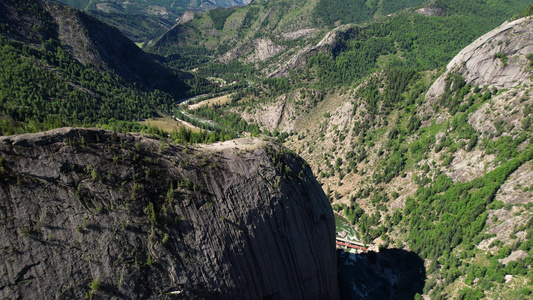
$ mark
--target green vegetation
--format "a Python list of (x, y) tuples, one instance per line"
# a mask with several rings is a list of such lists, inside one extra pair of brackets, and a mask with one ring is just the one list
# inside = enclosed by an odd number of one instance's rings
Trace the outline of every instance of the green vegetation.
[(214, 24), (214, 28), (218, 30), (222, 30), (227, 19), (234, 11), (235, 10), (229, 9), (216, 9), (209, 11), (209, 13), (208, 13), (212, 20)]
[(100, 288), (100, 282), (99, 278), (94, 279), (91, 283), (90, 288), (92, 293), (93, 293), (99, 290)]
[[(317, 5), (314, 12), (314, 19), (321, 20), (328, 25), (332, 25), (336, 22), (339, 21), (344, 24), (353, 23), (360, 23), (369, 19), (371, 19), (377, 7), (368, 7), (366, 4), (367, 1), (361, 0), (339, 1), (340, 0), (321, 0)], [(377, 2), (373, 2), (371, 3), (377, 4)]]
[(503, 67), (507, 66), (508, 62), (508, 58), (506, 54), (502, 52), (498, 52), (495, 56), (494, 58), (496, 59), (496, 58), (500, 59), (503, 65)]
[(533, 158), (533, 150), (530, 150), (507, 162), (488, 174), (466, 183), (459, 183), (454, 185), (450, 178), (444, 175), (440, 175), (435, 182), (427, 188), (420, 188), (413, 198), (407, 199), (404, 215), (409, 224), (409, 242), (412, 249), (423, 257), (435, 260), (450, 251), (461, 245), (471, 249), (482, 240), (481, 234), (487, 217), (486, 210), (493, 201), (496, 193), (507, 177), (520, 166)]
[(393, 13), (410, 7), (414, 7), (423, 4), (427, 0), (403, 0), (399, 1), (389, 0), (377, 1), (355, 0), (320, 0), (313, 11), (313, 16), (318, 23), (322, 22), (326, 25), (331, 26), (339, 23), (343, 24), (354, 23), (361, 23), (368, 20), (371, 20), (376, 13), (380, 12), (384, 15)]
[[(502, 247), (497, 256), (487, 255), (488, 263), (479, 264), (470, 262), (482, 254), (475, 249), (479, 242), (487, 237), (484, 232), (488, 209), (496, 209), (498, 204), (494, 201), (494, 197), (499, 188), (511, 173), (523, 164), (533, 158), (532, 148), (518, 156), (504, 163), (493, 171), (470, 182), (454, 184), (448, 176), (440, 175), (435, 182), (418, 190), (414, 197), (407, 199), (403, 220), (409, 228), (409, 247), (431, 262), (428, 273), (439, 272), (448, 284), (462, 276), (466, 276), (466, 283), (474, 293), (476, 298), (483, 298), (496, 283), (503, 283), (505, 275), (524, 276), (533, 276), (532, 272), (525, 267), (533, 262), (530, 257), (524, 260), (518, 260), (505, 266), (500, 263), (498, 259), (507, 257), (511, 251), (518, 249), (530, 250), (528, 241), (515, 243), (510, 247)], [(439, 299), (444, 296), (443, 291), (446, 285), (432, 281), (426, 285), (435, 289), (431, 296)], [(533, 234), (533, 227), (526, 225), (523, 229), (528, 230), (528, 235)], [(466, 297), (471, 293), (464, 290), (460, 292), (461, 297)], [(477, 283), (473, 284), (474, 277), (480, 279)]]
[(384, 15), (394, 13), (410, 7), (417, 7), (423, 4), (427, 3), (427, 1), (425, 0), (403, 0), (399, 1), (391, 0), (383, 0), (382, 5), (382, 12)]
[[(412, 7), (418, 7), (429, 2), (425, 0), (390, 0), (376, 1), (350, 0), (346, 1), (340, 0), (320, 0), (313, 11), (313, 16), (317, 23), (323, 23), (328, 26), (343, 24), (354, 23), (358, 24), (370, 20), (378, 13), (385, 15), (391, 14)], [(531, 15), (533, 10), (530, 6), (526, 8), (528, 1), (522, 0), (514, 0), (512, 4), (494, 0), (489, 0), (484, 2), (478, 1), (439, 0), (432, 3), (432, 7), (441, 8), (449, 16), (460, 14), (466, 16), (478, 16), (484, 18), (493, 27), (498, 25), (506, 18), (508, 18), (518, 11), (525, 8), (516, 18), (524, 17)]]
[(514, 20), (526, 17), (531, 16), (533, 15), (533, 5), (529, 5), (529, 6), (512, 18)]
[[(173, 130), (170, 135), (171, 140), (177, 143), (185, 144), (204, 143), (212, 143), (218, 141), (223, 141), (233, 139), (238, 137), (238, 135), (232, 131), (217, 125), (211, 127), (214, 131), (210, 132), (205, 129), (198, 132), (197, 131), (193, 131), (182, 126), (177, 130)], [(203, 125), (203, 123), (198, 123), (193, 119), (182, 117), (186, 121), (198, 125)], [(201, 127), (209, 127), (205, 125)]]
[(530, 65), (528, 66), (533, 67), (533, 53), (531, 53), (527, 55), (526, 58), (530, 60)]
[(205, 120), (211, 120), (215, 122), (203, 122), (190, 117), (185, 113), (181, 113), (180, 118), (182, 118), (186, 121), (190, 122), (196, 126), (219, 133), (227, 137), (226, 140), (237, 137), (240, 133), (248, 132), (255, 136), (262, 132), (256, 124), (249, 124), (238, 114), (226, 111), (216, 106), (212, 107), (204, 107), (197, 109), (188, 111), (188, 113)]
[(223, 79), (227, 82), (240, 81), (251, 80), (255, 80), (256, 75), (258, 75), (257, 69), (251, 64), (244, 64), (239, 61), (233, 61), (226, 64), (213, 62), (200, 66), (197, 71), (199, 75), (206, 76), (213, 76), (215, 75)]
[(309, 60), (309, 68), (315, 72), (321, 83), (329, 87), (341, 84), (350, 84), (380, 69), (378, 62), (378, 58), (392, 54), (393, 59), (388, 61), (386, 67), (392, 68), (396, 67), (426, 70), (437, 68), (444, 66), (463, 48), (475, 39), (491, 28), (485, 24), (483, 19), (476, 16), (469, 17), (454, 15), (442, 18), (428, 17), (415, 14), (413, 15), (402, 15), (394, 18), (360, 27), (355, 27), (349, 30), (340, 39), (336, 48), (328, 55), (319, 54)]
[(498, 0), (474, 1), (448, 0), (436, 0), (434, 5), (445, 10), (448, 16), (459, 14), (467, 16), (476, 16), (484, 18), (486, 22), (486, 26), (493, 27), (499, 26), (504, 21), (510, 18), (515, 14), (521, 11), (524, 13), (528, 11), (527, 7), (532, 4), (526, 0), (515, 0), (503, 2)]
[[(209, 62), (211, 56), (214, 52), (206, 49), (205, 47), (199, 46), (173, 46), (159, 47), (155, 47), (147, 50), (152, 51), (165, 56), (156, 56), (155, 58), (162, 64), (175, 69), (186, 70), (190, 70)], [(172, 54), (177, 53), (179, 54)]]
[[(173, 101), (170, 96), (161, 92), (143, 92), (123, 82), (116, 76), (109, 73), (102, 75), (96, 68), (80, 65), (57, 44), (51, 40), (44, 43), (42, 48), (38, 50), (20, 43), (0, 38), (0, 55), (3, 63), (0, 67), (1, 77), (0, 114), (5, 117), (0, 123), (0, 131), (3, 135), (25, 132), (34, 132), (68, 125), (87, 126), (94, 126), (98, 124), (111, 124), (117, 121), (134, 121), (154, 116), (157, 109), (169, 111)], [(57, 72), (50, 72), (46, 66), (52, 66)]]
[[(259, 11), (260, 13), (260, 8), (255, 6), (251, 6), (247, 11), (245, 16), (242, 22), (241, 27), (244, 30), (249, 29), (258, 16)], [(243, 31), (241, 29), (240, 34), (241, 35), (243, 35)]]
[[(125, 2), (96, 0), (92, 1), (82, 0), (50, 0), (57, 2), (82, 10), (91, 15), (108, 24), (117, 28), (127, 36), (134, 41), (145, 43), (156, 39), (162, 35), (175, 24), (175, 20), (188, 10), (199, 11), (205, 11), (216, 7), (215, 4), (209, 3), (204, 1), (192, 2), (161, 0), (150, 1), (134, 0)], [(224, 25), (224, 21), (215, 16), (213, 20), (218, 27), (220, 21)], [(97, 4), (106, 4), (106, 10), (97, 9)]]
[(92, 299), (94, 295), (101, 287), (99, 278), (95, 278), (91, 283), (90, 285), (90, 289), (88, 293), (86, 293), (86, 298)]

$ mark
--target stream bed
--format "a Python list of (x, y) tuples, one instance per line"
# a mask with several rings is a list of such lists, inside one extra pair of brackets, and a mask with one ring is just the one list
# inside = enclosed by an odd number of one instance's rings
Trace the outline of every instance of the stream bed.
[(335, 214), (335, 220), (337, 236), (340, 236), (347, 239), (354, 241), (360, 241), (360, 238), (358, 233), (354, 227), (350, 224), (348, 220), (343, 217), (339, 215)]

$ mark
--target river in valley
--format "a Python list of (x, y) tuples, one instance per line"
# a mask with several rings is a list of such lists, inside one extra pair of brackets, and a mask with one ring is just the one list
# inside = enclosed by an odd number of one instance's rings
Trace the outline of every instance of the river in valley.
[(358, 233), (354, 227), (350, 225), (349, 221), (343, 217), (339, 215), (335, 214), (335, 220), (337, 236), (340, 236), (346, 239), (354, 241), (360, 241), (360, 238)]

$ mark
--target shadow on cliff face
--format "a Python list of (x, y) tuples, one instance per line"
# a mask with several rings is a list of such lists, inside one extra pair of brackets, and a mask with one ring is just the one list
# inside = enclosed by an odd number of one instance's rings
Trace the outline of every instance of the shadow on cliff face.
[(426, 274), (423, 259), (419, 257), (416, 253), (398, 249), (384, 249), (377, 253), (373, 252), (358, 254), (351, 254), (338, 249), (338, 273), (339, 287), (341, 299), (413, 299), (417, 293), (422, 294), (426, 278)]

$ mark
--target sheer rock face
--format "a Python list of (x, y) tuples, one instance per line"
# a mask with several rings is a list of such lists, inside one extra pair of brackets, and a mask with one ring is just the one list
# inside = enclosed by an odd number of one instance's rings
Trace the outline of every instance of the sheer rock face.
[(446, 84), (446, 78), (450, 72), (457, 72), (463, 76), (467, 83), (473, 83), (481, 87), (486, 85), (500, 89), (503, 88), (510, 88), (525, 83), (531, 82), (530, 77), (533, 73), (533, 68), (530, 67), (530, 59), (526, 57), (529, 54), (533, 53), (533, 18), (528, 17), (505, 23), (484, 35), (462, 50), (448, 65), (444, 74), (439, 77), (431, 87), (426, 96), (427, 100), (437, 99), (444, 93)]
[(337, 299), (338, 295), (336, 268), (334, 219), (330, 205), (308, 166), (299, 157), (265, 141), (239, 140), (195, 148), (170, 145), (140, 136), (118, 134), (102, 130), (64, 128), (48, 132), (0, 138), (0, 260), (0, 298), (44, 299), (59, 298), (79, 299), (85, 297), (143, 299), (167, 298), (188, 299)]

